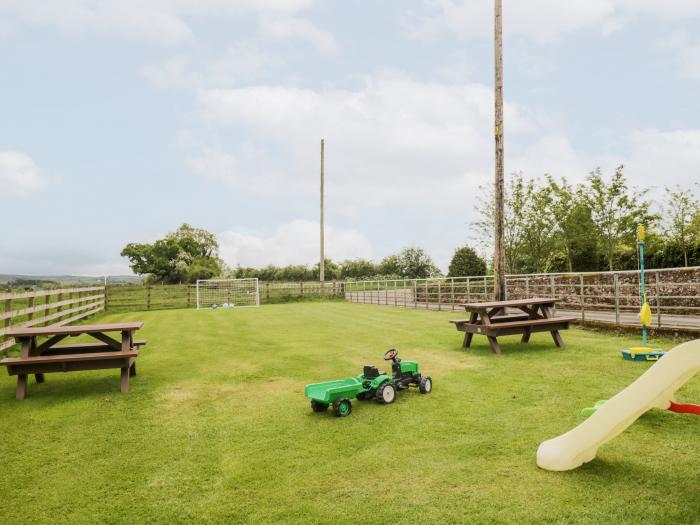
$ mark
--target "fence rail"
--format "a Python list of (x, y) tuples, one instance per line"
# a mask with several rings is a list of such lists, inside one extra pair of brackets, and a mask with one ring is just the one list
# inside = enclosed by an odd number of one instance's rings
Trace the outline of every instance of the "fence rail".
[[(138, 310), (192, 308), (196, 306), (196, 285), (181, 284), (183, 285), (108, 285), (106, 292), (106, 309), (111, 310)], [(327, 298), (336, 297), (341, 298), (345, 296), (345, 282), (330, 281), (323, 284), (316, 282), (286, 282), (268, 281), (259, 283), (260, 304), (268, 304), (313, 298)]]
[[(506, 292), (508, 300), (544, 296), (558, 298), (558, 311), (579, 316), (582, 323), (589, 321), (621, 325), (640, 325), (636, 315), (641, 306), (639, 271), (621, 271), (617, 272), (600, 272), (510, 275), (506, 276)], [(489, 300), (493, 297), (493, 276), (470, 276), (466, 277), (424, 279), (376, 280), (346, 283), (345, 298), (352, 302), (431, 310), (461, 310), (459, 303)], [(645, 271), (647, 299), (654, 310), (654, 327), (700, 330), (700, 267), (649, 270)]]
[(3, 306), (0, 316), (0, 339), (0, 352), (7, 354), (9, 348), (16, 344), (14, 338), (5, 335), (9, 327), (28, 327), (52, 325), (61, 326), (77, 321), (104, 310), (105, 302), (105, 288), (101, 286), (91, 287), (68, 288), (12, 293), (0, 293), (0, 302)]

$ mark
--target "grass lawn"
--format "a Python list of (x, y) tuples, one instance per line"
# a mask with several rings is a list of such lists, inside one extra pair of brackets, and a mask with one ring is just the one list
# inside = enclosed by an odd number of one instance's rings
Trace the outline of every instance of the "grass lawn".
[[(503, 356), (494, 357), (484, 339), (476, 336), (473, 350), (461, 349), (462, 336), (446, 320), (460, 315), (335, 302), (276, 305), (230, 311), (184, 310), (107, 314), (98, 319), (105, 322), (144, 320), (145, 328), (137, 335), (149, 340), (137, 362), (138, 372), (127, 395), (118, 393), (118, 370), (47, 375), (43, 386), (31, 380), (26, 401), (14, 401), (15, 377), (0, 375), (0, 413), (3, 444), (0, 469), (0, 523), (413, 523), (700, 523), (700, 418), (659, 411), (648, 413), (617, 439), (601, 448), (597, 459), (572, 473), (553, 473), (537, 469), (534, 454), (540, 441), (558, 435), (580, 422), (579, 409), (616, 394), (650, 365), (623, 361), (618, 350), (639, 340), (573, 329), (562, 333), (568, 348), (555, 349), (548, 334), (535, 334), (529, 345), (520, 345), (517, 337), (502, 338)], [(303, 393), (304, 384), (359, 374), (364, 363), (382, 364), (383, 352), (394, 345), (406, 359), (415, 359), (434, 380), (434, 393), (401, 392), (394, 405), (354, 401), (352, 416), (344, 418), (312, 413)], [(700, 378), (695, 378), (679, 392), (679, 400), (700, 402)]]

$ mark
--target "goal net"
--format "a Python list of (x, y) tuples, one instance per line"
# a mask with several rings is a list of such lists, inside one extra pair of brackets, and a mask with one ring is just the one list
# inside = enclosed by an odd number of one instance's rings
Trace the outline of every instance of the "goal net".
[(211, 307), (230, 307), (259, 306), (259, 290), (257, 278), (245, 278), (243, 279), (215, 280), (198, 280), (196, 284), (196, 297), (197, 309)]

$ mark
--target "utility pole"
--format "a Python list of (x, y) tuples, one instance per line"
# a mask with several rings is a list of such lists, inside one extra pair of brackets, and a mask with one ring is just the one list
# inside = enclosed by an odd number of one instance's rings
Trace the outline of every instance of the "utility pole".
[(321, 138), (320, 157), (320, 267), (320, 281), (323, 285), (325, 279), (324, 270), (325, 263), (324, 244), (324, 159), (325, 155), (324, 144), (324, 140)]
[(502, 0), (495, 0), (494, 21), (495, 82), (495, 205), (495, 215), (494, 280), (494, 300), (505, 300), (506, 296), (504, 263), (505, 263), (503, 236), (504, 236), (504, 148), (503, 121), (503, 53), (502, 30)]

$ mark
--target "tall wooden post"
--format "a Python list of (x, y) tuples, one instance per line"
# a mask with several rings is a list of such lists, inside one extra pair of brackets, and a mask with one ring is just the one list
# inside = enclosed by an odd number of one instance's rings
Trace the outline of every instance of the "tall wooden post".
[(494, 300), (505, 300), (505, 289), (504, 266), (505, 262), (503, 237), (504, 233), (504, 149), (503, 126), (503, 57), (502, 34), (502, 0), (494, 0), (495, 4), (494, 19), (495, 84), (495, 189), (495, 209), (494, 284)]
[(324, 147), (324, 140), (321, 138), (320, 163), (320, 268), (320, 281), (322, 287), (325, 277), (324, 273), (325, 268), (324, 237), (324, 158), (325, 154)]

